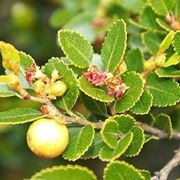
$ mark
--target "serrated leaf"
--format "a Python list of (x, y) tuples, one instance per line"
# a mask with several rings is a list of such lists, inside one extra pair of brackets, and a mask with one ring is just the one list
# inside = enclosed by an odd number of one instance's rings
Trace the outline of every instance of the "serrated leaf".
[(84, 68), (88, 67), (93, 57), (93, 49), (90, 43), (82, 36), (78, 33), (74, 31), (68, 30), (60, 30), (58, 33), (58, 41), (64, 53), (68, 59), (71, 63), (80, 68)]
[(146, 180), (151, 180), (151, 175), (149, 171), (145, 170), (139, 170), (141, 174), (144, 178)]
[(21, 51), (19, 53), (20, 61), (20, 65), (24, 68), (29, 67), (34, 63), (35, 63), (34, 59), (28, 54), (25, 53)]
[(172, 128), (172, 124), (171, 121), (170, 116), (169, 116), (165, 114), (161, 114), (157, 116), (155, 121), (153, 125), (155, 127), (159, 129), (161, 129), (165, 131), (166, 133), (167, 131), (168, 136), (171, 137), (172, 135), (172, 130), (173, 132)]
[(51, 58), (48, 63), (45, 64), (44, 69), (44, 73), (50, 76), (54, 69), (56, 69), (61, 77), (62, 77), (61, 79), (67, 86), (67, 90), (65, 94), (61, 97), (57, 99), (56, 104), (58, 107), (66, 110), (70, 110), (73, 107), (77, 100), (79, 91), (78, 88), (78, 82), (72, 70), (64, 63), (62, 59), (56, 58)]
[(179, 56), (180, 54), (180, 31), (176, 32), (176, 34), (174, 36), (173, 46), (175, 50), (178, 54)]
[(180, 77), (180, 69), (175, 67), (169, 67), (165, 68), (159, 68), (154, 72), (160, 77), (164, 77), (169, 78), (167, 77), (172, 78), (176, 78)]
[(18, 52), (13, 45), (9, 44), (10, 43), (6, 43), (2, 41), (0, 41), (0, 50), (2, 57), (2, 63), (4, 68), (15, 73), (19, 72), (19, 68), (20, 58)]
[(39, 119), (43, 117), (44, 116), (40, 111), (30, 108), (14, 108), (16, 109), (11, 109), (6, 111), (0, 112), (0, 124), (21, 124), (33, 121), (37, 119)]
[(118, 140), (117, 138), (119, 125), (118, 124), (118, 123), (110, 118), (111, 119), (108, 119), (104, 122), (101, 130), (100, 133), (102, 137), (102, 138), (106, 145), (113, 149), (114, 149), (117, 144)]
[(143, 10), (141, 14), (140, 15), (140, 25), (141, 25), (151, 30), (157, 31), (161, 32), (159, 31), (163, 31), (161, 27), (157, 24), (156, 19), (157, 18), (162, 18), (159, 15), (154, 12), (150, 6), (146, 6)]
[(99, 115), (105, 116), (106, 117), (108, 115), (107, 110), (105, 103), (101, 102), (91, 98), (83, 93), (81, 93), (81, 99), (82, 99), (84, 104), (88, 110), (94, 114)]
[(81, 76), (79, 79), (79, 84), (81, 91), (85, 93), (88, 96), (96, 100), (98, 100), (102, 102), (111, 102), (115, 99), (113, 98), (115, 97), (107, 95), (107, 93), (102, 89), (95, 86), (90, 83), (89, 82), (85, 77)]
[(122, 58), (125, 52), (126, 46), (127, 33), (126, 30), (126, 25), (122, 19), (116, 21), (109, 30), (102, 46), (101, 53), (102, 62), (103, 62), (105, 67), (105, 71), (110, 72), (114, 72), (122, 60)]
[(145, 138), (144, 132), (143, 129), (137, 126), (135, 126), (132, 130), (131, 132), (133, 133), (133, 138), (131, 143), (127, 150), (126, 149), (125, 155), (131, 157), (131, 156), (135, 156), (139, 154), (144, 144)]
[(168, 61), (167, 59), (164, 65), (164, 67), (168, 67), (173, 65), (177, 65), (180, 61), (180, 55), (179, 55), (176, 53), (175, 53), (170, 57), (168, 59)]
[(135, 114), (139, 114), (143, 115), (144, 114), (148, 114), (148, 112), (149, 112), (153, 102), (153, 98), (151, 93), (149, 92), (150, 91), (145, 89), (141, 97), (140, 96), (140, 100), (131, 108), (131, 111)]
[(162, 38), (160, 34), (156, 32), (146, 31), (148, 32), (143, 33), (142, 36), (142, 42), (143, 42), (145, 46), (151, 54), (156, 55), (156, 54), (159, 49), (160, 43), (161, 43), (163, 38)]
[(77, 180), (82, 179), (82, 177), (86, 179), (87, 180), (97, 180), (97, 179), (94, 173), (90, 170), (85, 167), (77, 165), (69, 165), (65, 166), (61, 165), (62, 166), (55, 166), (48, 168), (42, 170), (31, 177), (31, 180), (41, 180), (39, 179), (48, 180), (52, 179), (55, 180), (66, 180), (70, 179), (73, 180)]
[(163, 107), (175, 105), (176, 103), (180, 101), (180, 88), (178, 84), (174, 81), (171, 79), (160, 78), (154, 73), (152, 73), (148, 76), (147, 81), (147, 86), (145, 86), (149, 89), (153, 96), (153, 104), (154, 106)]
[(128, 88), (124, 95), (120, 100), (115, 102), (115, 108), (117, 112), (121, 113), (127, 111), (132, 107), (134, 106), (134, 105), (139, 99), (143, 92), (143, 81), (141, 76), (140, 75), (140, 74), (133, 72), (128, 72), (124, 74), (123, 73), (122, 79), (123, 83), (125, 83)]
[(134, 135), (130, 132), (129, 132), (120, 139), (119, 139), (117, 144), (115, 148), (113, 149), (110, 148), (106, 145), (104, 145), (104, 146), (101, 150), (99, 154), (99, 158), (103, 161), (112, 161), (118, 158), (124, 153), (131, 143), (133, 136)]
[(97, 157), (98, 157), (99, 153), (101, 149), (104, 145), (104, 143), (99, 132), (96, 132), (95, 135), (92, 145), (89, 147), (88, 151), (84, 152), (86, 153), (80, 158), (85, 159), (93, 159)]
[(156, 21), (160, 27), (167, 31), (171, 31), (171, 29), (167, 23), (163, 20), (159, 18), (156, 18)]
[(122, 115), (116, 115), (109, 118), (110, 119), (111, 119), (117, 122), (119, 126), (118, 130), (119, 130), (120, 133), (125, 134), (132, 130), (133, 126), (134, 126), (135, 120), (132, 116), (128, 115), (120, 114)]
[(130, 179), (137, 180), (145, 180), (144, 178), (138, 169), (137, 169), (133, 166), (123, 161), (114, 161), (110, 163), (109, 163), (105, 169), (104, 170), (104, 174), (103, 179), (106, 180), (117, 180), (115, 179), (122, 180), (132, 180)]
[(175, 3), (175, 0), (158, 0), (160, 1), (155, 0), (151, 0), (149, 1), (152, 7), (157, 14), (164, 16), (168, 14), (170, 10), (172, 10), (173, 7)]
[(143, 55), (141, 51), (139, 50), (141, 49), (136, 48), (138, 49), (133, 49), (129, 51), (128, 52), (125, 57), (125, 61), (127, 66), (128, 71), (134, 71), (139, 72), (139, 73), (143, 71)]
[(160, 55), (166, 51), (169, 47), (171, 44), (174, 37), (175, 33), (174, 31), (170, 31), (166, 36), (161, 43), (159, 47), (158, 54)]
[(69, 161), (74, 161), (80, 158), (88, 149), (91, 145), (93, 141), (94, 137), (94, 128), (90, 125), (85, 126), (80, 128), (77, 127), (73, 128), (69, 128), (69, 142), (68, 146), (64, 152), (63, 154), (63, 158), (66, 159), (71, 160)]
[(0, 97), (5, 97), (18, 96), (18, 93), (9, 88), (9, 86), (5, 84), (1, 84), (0, 82)]

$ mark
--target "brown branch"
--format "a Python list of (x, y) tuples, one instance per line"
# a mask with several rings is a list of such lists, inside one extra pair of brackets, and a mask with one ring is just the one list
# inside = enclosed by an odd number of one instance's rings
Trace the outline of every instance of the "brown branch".
[[(164, 131), (159, 129), (143, 123), (139, 122), (138, 121), (138, 125), (142, 127), (144, 130), (145, 131), (156, 136), (161, 139), (165, 138), (169, 138), (169, 135)], [(180, 139), (180, 133), (175, 131), (173, 131), (171, 138), (176, 139)]]
[(155, 174), (152, 178), (152, 180), (167, 180), (168, 176), (173, 169), (178, 166), (180, 166), (180, 147), (176, 152), (173, 158), (158, 172), (155, 172)]
[[(65, 124), (72, 123), (76, 123), (82, 125), (87, 125), (91, 124), (94, 128), (99, 129), (101, 129), (103, 125), (103, 123), (102, 121), (96, 122), (98, 123), (88, 121), (87, 119), (83, 118), (82, 118), (78, 116), (72, 112), (68, 112), (70, 116), (67, 116), (61, 113), (54, 105), (49, 99), (46, 99), (38, 97), (30, 96), (29, 99), (33, 101), (41, 103), (47, 105), (49, 108), (49, 114), (47, 114), (47, 117), (54, 117), (57, 119), (58, 119)], [(141, 122), (137, 122), (138, 125), (144, 129), (144, 131), (145, 131), (156, 136), (157, 138), (161, 139), (165, 138), (169, 138), (169, 135), (164, 131), (146, 124), (145, 124)], [(176, 139), (180, 139), (180, 133), (175, 131), (174, 131), (171, 138)]]

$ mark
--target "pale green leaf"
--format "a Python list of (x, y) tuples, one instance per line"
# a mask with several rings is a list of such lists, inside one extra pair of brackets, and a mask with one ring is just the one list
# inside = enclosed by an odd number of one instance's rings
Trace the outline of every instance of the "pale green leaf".
[(111, 119), (108, 119), (104, 122), (101, 130), (100, 133), (102, 137), (102, 138), (106, 145), (113, 149), (114, 149), (117, 144), (118, 141), (117, 137), (118, 133), (118, 127), (119, 129), (118, 123), (110, 118)]
[(125, 52), (126, 46), (126, 37), (127, 39), (126, 25), (123, 20), (116, 20), (118, 21), (114, 22), (112, 26), (109, 30), (102, 46), (101, 53), (102, 62), (104, 63), (105, 69), (108, 72), (114, 72), (122, 60), (122, 58)]
[(20, 61), (20, 65), (24, 68), (30, 67), (33, 63), (35, 63), (34, 59), (28, 54), (25, 53), (21, 51), (19, 53)]
[(44, 116), (40, 111), (30, 108), (14, 108), (16, 109), (11, 109), (6, 111), (0, 112), (0, 124), (21, 124), (33, 121), (37, 119), (39, 119), (43, 117)]
[(93, 49), (90, 43), (82, 36), (78, 33), (74, 31), (68, 30), (60, 30), (58, 33), (58, 41), (62, 49), (69, 61), (71, 61), (71, 63), (80, 68), (84, 68), (88, 67), (93, 57)]
[(115, 97), (107, 95), (107, 92), (106, 94), (105, 90), (102, 89), (91, 84), (85, 77), (81, 76), (79, 79), (79, 84), (81, 91), (85, 93), (88, 96), (96, 100), (98, 100), (102, 102), (111, 102), (115, 99), (113, 98)]
[(180, 0), (176, 0), (175, 3), (174, 9), (174, 13), (173, 13), (175, 17), (180, 17)]
[(104, 143), (101, 136), (99, 132), (96, 132), (95, 135), (92, 145), (89, 147), (88, 151), (84, 152), (86, 153), (80, 158), (85, 159), (92, 159), (97, 158), (101, 149), (104, 145)]
[(147, 85), (145, 86), (149, 89), (153, 96), (153, 104), (154, 106), (163, 107), (175, 105), (176, 103), (180, 101), (180, 88), (178, 84), (174, 81), (172, 79), (160, 78), (154, 73), (152, 73), (148, 76), (147, 81)]
[(118, 140), (118, 142), (115, 148), (113, 149), (110, 148), (106, 145), (104, 145), (104, 146), (101, 150), (99, 154), (99, 158), (103, 161), (112, 161), (118, 158), (124, 153), (131, 143), (131, 142), (133, 138), (133, 133), (130, 132), (128, 133)]
[(38, 172), (29, 179), (34, 180), (69, 180), (67, 179), (76, 180), (81, 180), (82, 178), (82, 177), (87, 180), (97, 180), (97, 179), (94, 173), (90, 170), (85, 167), (77, 165), (69, 165), (65, 166), (61, 165), (62, 166), (55, 166), (41, 170), (42, 171)]
[(132, 130), (131, 132), (133, 133), (133, 138), (131, 143), (127, 150), (126, 149), (125, 155), (131, 157), (131, 156), (135, 156), (139, 154), (144, 144), (145, 138), (144, 132), (143, 129), (137, 126), (135, 126)]
[(72, 161), (74, 161), (80, 158), (88, 149), (91, 145), (93, 141), (94, 137), (94, 132), (95, 134), (93, 127), (90, 125), (85, 126), (80, 128), (76, 127), (69, 128), (69, 143), (66, 149), (63, 154), (63, 158)]
[(158, 54), (160, 54), (160, 55), (166, 51), (169, 47), (171, 44), (174, 37), (175, 33), (174, 31), (170, 31), (166, 36), (161, 43), (159, 47)]
[(133, 49), (129, 51), (128, 52), (125, 57), (125, 61), (127, 66), (128, 71), (134, 71), (139, 72), (139, 73), (143, 71), (143, 55), (140, 49), (136, 48), (138, 49)]
[(141, 97), (140, 96), (140, 100), (131, 108), (131, 111), (135, 114), (142, 114), (140, 115), (147, 114), (149, 112), (153, 102), (153, 98), (151, 92), (150, 94), (149, 90), (144, 90), (144, 91)]
[(175, 0), (157, 0), (159, 1), (155, 0), (149, 0), (150, 3), (153, 9), (156, 13), (160, 15), (165, 16), (169, 13), (170, 9), (171, 11), (175, 3)]
[(141, 75), (137, 73), (133, 72), (128, 72), (124, 74), (123, 73), (122, 79), (123, 83), (125, 83), (128, 88), (123, 97), (119, 100), (115, 102), (115, 108), (117, 112), (121, 113), (127, 111), (134, 106), (137, 101), (139, 100), (141, 95), (142, 95), (143, 91), (143, 81)]
[(180, 69), (176, 67), (168, 67), (166, 68), (158, 68), (155, 72), (159, 77), (163, 77), (176, 78), (180, 77)]
[(173, 65), (177, 65), (180, 61), (180, 55), (179, 55), (176, 53), (175, 52), (172, 56), (167, 59), (164, 65), (164, 67), (172, 66)]
[(105, 169), (104, 170), (104, 174), (103, 179), (106, 180), (145, 180), (145, 179), (142, 175), (140, 171), (133, 166), (123, 161), (114, 161), (110, 163), (109, 163)]
[(175, 50), (178, 54), (179, 56), (180, 54), (180, 31), (176, 32), (176, 33), (174, 37), (173, 46)]
[(53, 71), (53, 70), (57, 70), (60, 76), (62, 81), (67, 85), (67, 90), (65, 94), (61, 97), (58, 98), (56, 102), (56, 105), (60, 108), (67, 110), (69, 110), (73, 107), (77, 100), (79, 92), (78, 87), (78, 82), (72, 70), (64, 63), (62, 59), (56, 58), (52, 58), (48, 61), (49, 62), (45, 64), (44, 69), (44, 73), (50, 76)]

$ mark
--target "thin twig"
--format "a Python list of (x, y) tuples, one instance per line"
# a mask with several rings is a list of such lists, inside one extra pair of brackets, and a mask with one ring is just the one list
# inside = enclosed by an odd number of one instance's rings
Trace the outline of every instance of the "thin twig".
[(173, 158), (158, 172), (155, 172), (155, 174), (152, 178), (152, 180), (167, 180), (168, 176), (172, 170), (176, 167), (180, 165), (180, 147), (176, 152)]

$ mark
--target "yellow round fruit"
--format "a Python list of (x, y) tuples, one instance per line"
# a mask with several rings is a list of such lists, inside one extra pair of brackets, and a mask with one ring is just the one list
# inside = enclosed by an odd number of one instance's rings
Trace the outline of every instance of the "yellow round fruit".
[(52, 119), (50, 119), (42, 118), (32, 123), (29, 128), (27, 132), (27, 142), (28, 146), (31, 150), (34, 153), (38, 156), (45, 158), (54, 158), (58, 156), (63, 153), (63, 152), (66, 148), (68, 144), (69, 138), (68, 131), (66, 126)]
[(66, 84), (62, 81), (57, 81), (53, 83), (50, 87), (50, 93), (55, 96), (63, 96), (65, 93), (67, 89), (67, 88)]

